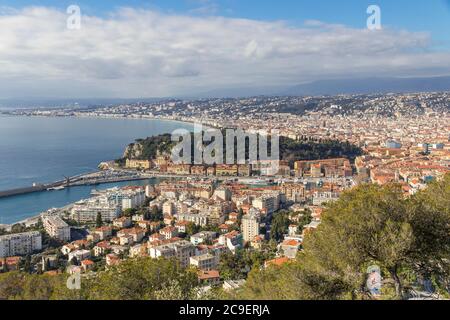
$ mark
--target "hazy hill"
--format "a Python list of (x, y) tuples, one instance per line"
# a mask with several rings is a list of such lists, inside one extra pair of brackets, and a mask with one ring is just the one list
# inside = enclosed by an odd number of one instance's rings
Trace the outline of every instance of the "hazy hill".
[(323, 80), (297, 85), (290, 88), (282, 92), (283, 95), (326, 95), (349, 94), (387, 93), (420, 92), (427, 92), (450, 91), (450, 77), (433, 77), (431, 78), (377, 78), (347, 79)]

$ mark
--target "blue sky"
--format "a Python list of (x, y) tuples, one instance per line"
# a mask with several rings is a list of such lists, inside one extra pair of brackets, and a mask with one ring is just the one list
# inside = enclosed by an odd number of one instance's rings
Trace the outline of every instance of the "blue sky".
[(117, 7), (128, 7), (154, 9), (167, 12), (190, 13), (195, 9), (202, 8), (207, 12), (217, 15), (263, 20), (287, 20), (294, 24), (299, 24), (306, 20), (314, 19), (330, 23), (338, 23), (356, 27), (364, 27), (366, 22), (365, 9), (372, 4), (380, 5), (382, 11), (384, 24), (397, 28), (403, 28), (413, 31), (430, 31), (437, 37), (443, 39), (450, 39), (450, 0), (346, 0), (342, 1), (330, 0), (245, 0), (81, 0), (33, 0), (2, 0), (1, 5), (19, 8), (32, 5), (41, 6), (49, 6), (63, 9), (72, 4), (77, 4), (89, 14), (100, 15), (110, 12)]
[[(19, 95), (26, 89), (28, 95), (52, 96), (56, 93), (65, 96), (155, 96), (206, 92), (217, 88), (283, 86), (322, 79), (379, 76), (398, 76), (402, 77), (450, 75), (450, 0), (314, 0), (63, 0), (0, 0), (0, 98)], [(66, 8), (73, 4), (80, 5), (84, 21), (81, 30), (72, 33), (65, 29)], [(381, 7), (383, 31), (370, 33), (366, 30), (367, 7), (373, 3)], [(305, 24), (306, 21), (321, 21), (318, 25)], [(129, 11), (123, 7), (137, 9)]]

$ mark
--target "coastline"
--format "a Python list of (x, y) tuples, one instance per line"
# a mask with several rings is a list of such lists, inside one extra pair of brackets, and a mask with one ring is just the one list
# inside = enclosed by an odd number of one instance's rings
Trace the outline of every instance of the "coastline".
[[(121, 120), (149, 120), (157, 122), (172, 123), (172, 126), (169, 126), (165, 133), (170, 133), (174, 130), (170, 127), (178, 126), (176, 123), (183, 124), (192, 124), (196, 122), (194, 121), (189, 122), (178, 119), (174, 119), (155, 117), (150, 118), (146, 117), (108, 116), (97, 116), (89, 115), (87, 116), (71, 115), (64, 116), (48, 115), (13, 114), (11, 112), (17, 111), (18, 113), (22, 110), (0, 110), (0, 117), (5, 118), (13, 117), (16, 118), (25, 118), (29, 117), (44, 118), (78, 118), (105, 119), (110, 120), (114, 119)], [(26, 209), (22, 211), (21, 209), (21, 202), (20, 198), (15, 206), (17, 210), (22, 212), (20, 213), (29, 212), (31, 215), (21, 214), (16, 219), (8, 213), (9, 221), (0, 223), (0, 228), (7, 229), (18, 223), (33, 224), (41, 215), (43, 213), (52, 208), (61, 206), (59, 203), (53, 203), (52, 201), (48, 201), (45, 206), (41, 206), (39, 211), (30, 211)], [(121, 149), (125, 147), (121, 141), (119, 148)], [(83, 175), (87, 173), (91, 173), (91, 171), (85, 171), (80, 174)], [(131, 183), (128, 180), (120, 181), (121, 182)], [(141, 137), (136, 135), (136, 139)], [(105, 160), (100, 159), (102, 163)], [(95, 166), (99, 165), (95, 162)], [(83, 199), (82, 197), (76, 201)], [(128, 142), (133, 142), (133, 139)], [(193, 130), (192, 128), (187, 130)]]
[[(15, 110), (0, 110), (0, 117), (20, 117), (55, 118), (78, 118), (105, 119), (112, 120), (110, 119), (125, 120), (144, 120), (168, 122), (173, 123), (188, 124), (192, 125), (201, 123), (196, 119), (174, 119), (169, 117), (131, 116), (120, 114), (122, 115), (56, 115), (34, 114), (15, 114), (10, 112), (21, 112), (21, 110), (13, 109)], [(42, 214), (54, 208), (50, 206), (47, 210), (21, 220), (9, 223), (10, 224), (0, 224), (0, 228), (6, 229), (10, 229), (13, 225), (18, 224), (32, 225), (36, 223)], [(201, 122), (202, 126), (221, 129), (224, 127), (213, 125), (215, 124), (205, 123)], [(126, 182), (130, 182), (133, 180), (123, 180)], [(83, 173), (80, 175), (84, 175), (87, 173)], [(45, 190), (38, 192), (46, 192)], [(73, 206), (73, 203), (69, 204)]]
[[(224, 127), (219, 125), (208, 123), (209, 121), (204, 122), (200, 120), (195, 119), (174, 119), (169, 117), (151, 116), (143, 116), (135, 117), (137, 116), (119, 115), (55, 115), (33, 114), (13, 114), (0, 110), (0, 116), (21, 117), (31, 117), (54, 118), (85, 118), (98, 119), (127, 120), (141, 120), (160, 121), (176, 123), (187, 124), (193, 125), (198, 124), (212, 128), (223, 129)], [(13, 112), (18, 110), (10, 110)]]
[[(75, 202), (67, 204), (66, 206), (60, 208), (56, 208), (52, 207), (40, 213), (21, 220), (16, 222), (13, 222), (9, 224), (0, 224), (0, 229), (4, 229), (8, 231), (16, 224), (24, 224), (28, 227), (36, 224), (39, 220), (42, 215), (52, 210), (55, 213), (60, 213), (64, 211), (69, 210), (73, 206)], [(141, 180), (145, 180), (153, 178), (164, 179), (178, 179), (191, 177), (192, 178), (206, 178), (209, 176), (187, 176), (171, 174), (157, 173), (152, 173), (151, 175)], [(253, 185), (252, 182), (255, 179), (252, 177), (238, 177), (237, 179), (241, 182), (245, 184)], [(218, 177), (217, 179), (222, 181), (230, 179), (230, 177)], [(274, 179), (272, 178), (265, 179), (265, 183), (269, 184)], [(131, 182), (137, 180), (126, 180), (125, 182)], [(101, 183), (98, 185), (104, 185), (109, 183)], [(46, 192), (45, 190), (40, 192)], [(75, 185), (71, 187), (76, 187)], [(84, 199), (80, 199), (79, 201)]]
[(69, 210), (70, 210), (74, 203), (72, 203), (68, 205), (60, 208), (50, 208), (46, 211), (40, 213), (21, 220), (13, 223), (7, 224), (0, 224), (0, 229), (2, 229), (9, 232), (13, 226), (19, 224), (23, 224), (27, 227), (30, 227), (36, 225), (43, 214), (47, 213), (52, 210), (54, 214), (55, 213), (59, 214), (64, 211)]

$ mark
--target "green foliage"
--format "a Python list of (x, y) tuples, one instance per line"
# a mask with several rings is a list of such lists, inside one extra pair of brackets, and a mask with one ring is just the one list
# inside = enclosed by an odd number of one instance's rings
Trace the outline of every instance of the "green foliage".
[(96, 227), (98, 228), (102, 226), (103, 225), (102, 216), (100, 212), (98, 212), (96, 218)]
[(58, 300), (75, 300), (79, 299), (86, 300), (143, 300), (166, 299), (184, 300), (196, 298), (197, 275), (195, 270), (186, 270), (181, 268), (175, 260), (140, 258), (125, 260), (117, 266), (110, 268), (106, 271), (101, 271), (94, 275), (82, 276), (81, 281), (81, 290), (69, 290), (66, 285), (68, 274), (54, 276), (30, 274), (19, 272), (11, 272), (0, 275), (0, 299), (47, 300), (51, 299)]
[(162, 221), (164, 217), (162, 211), (157, 208), (159, 207), (153, 205), (150, 211), (147, 216), (147, 220), (158, 222), (158, 221)]
[[(248, 279), (241, 291), (226, 294), (219, 289), (208, 295), (199, 295), (196, 270), (184, 270), (173, 260), (143, 258), (126, 260), (117, 266), (82, 279), (82, 290), (72, 292), (66, 288), (67, 275), (54, 276), (30, 274), (23, 272), (10, 272), (0, 275), (0, 299), (109, 299), (116, 300), (139, 299), (195, 299), (202, 298), (267, 299), (372, 299), (365, 288), (367, 268), (372, 265), (380, 266), (383, 278), (382, 299), (405, 299), (409, 290), (418, 288), (420, 280), (430, 279), (439, 294), (448, 294), (450, 267), (450, 174), (441, 181), (431, 183), (428, 188), (409, 198), (405, 198), (400, 186), (394, 185), (383, 186), (363, 185), (344, 193), (339, 200), (329, 205), (323, 215), (323, 221), (317, 230), (308, 234), (304, 239), (303, 250), (294, 261), (280, 267), (273, 266), (263, 269), (263, 262), (274, 257), (276, 242), (272, 240), (264, 246), (262, 251), (238, 250), (235, 255), (222, 254), (219, 269), (223, 279)], [(281, 212), (273, 218), (280, 235), (286, 225), (285, 220), (290, 212)]]
[(393, 185), (382, 187), (374, 185), (364, 185), (343, 194), (339, 201), (330, 204), (324, 213), (322, 223), (317, 230), (306, 236), (304, 243), (304, 251), (300, 253), (296, 261), (280, 268), (276, 272), (255, 270), (250, 273), (247, 283), (242, 293), (242, 298), (261, 299), (272, 296), (282, 299), (346, 299), (371, 298), (365, 290), (366, 270), (370, 265), (377, 265), (381, 268), (385, 282), (383, 289), (384, 298), (405, 298), (408, 290), (417, 285), (417, 279), (431, 279), (439, 292), (444, 293), (449, 283), (450, 235), (450, 175), (442, 181), (431, 184), (427, 190), (421, 192), (409, 199), (405, 199), (399, 186)]
[(242, 217), (244, 216), (244, 212), (242, 208), (239, 208), (238, 213), (237, 220), (237, 224), (240, 225), (241, 225), (242, 221)]
[(272, 221), (271, 227), (270, 234), (271, 239), (278, 241), (282, 240), (283, 236), (288, 233), (288, 228), (290, 224), (289, 216), (289, 212), (285, 211), (280, 211), (276, 213), (275, 213), (273, 218)]
[(19, 233), (26, 232), (27, 230), (27, 229), (24, 224), (14, 224), (11, 228), (11, 233)]
[(291, 288), (297, 287), (291, 282), (297, 272), (297, 268), (295, 268), (291, 265), (287, 265), (282, 267), (272, 266), (265, 269), (253, 268), (249, 274), (246, 283), (240, 291), (239, 291), (234, 299), (255, 300), (295, 300), (298, 295), (291, 292)]
[(169, 285), (173, 285), (173, 281), (177, 281), (179, 292), (183, 299), (188, 299), (192, 289), (197, 285), (197, 278), (196, 273), (192, 270), (184, 270), (173, 260), (143, 258), (139, 259), (129, 259), (124, 261), (118, 265), (103, 272), (98, 273), (98, 275), (85, 283), (84, 290), (85, 299), (106, 300), (151, 300), (159, 298), (162, 290)]
[(302, 230), (304, 226), (305, 226), (311, 223), (312, 222), (312, 218), (311, 214), (312, 214), (311, 210), (307, 209), (304, 213), (303, 212), (300, 218), (299, 217), (298, 226), (298, 230)]
[(253, 267), (258, 269), (262, 267), (265, 261), (271, 259), (275, 257), (274, 251), (268, 250), (257, 251), (247, 250), (237, 250), (235, 254), (229, 253), (221, 254), (219, 269), (221, 276), (224, 280), (237, 280), (246, 278), (249, 272)]
[(137, 209), (133, 208), (128, 208), (123, 211), (122, 216), (128, 217), (132, 217), (135, 213), (136, 215)]
[(306, 139), (298, 141), (283, 137), (280, 137), (280, 152), (282, 160), (285, 160), (291, 162), (301, 160), (313, 160), (345, 157), (349, 159), (354, 159), (358, 156), (362, 155), (362, 150), (358, 147), (348, 142), (343, 142), (336, 140), (318, 140)]
[(31, 275), (26, 273), (14, 271), (3, 274), (0, 274), (0, 300), (49, 300), (55, 298), (53, 294), (63, 286), (66, 284), (66, 276), (60, 275), (56, 276), (40, 275), (35, 274)]
[[(336, 140), (321, 140), (305, 139), (297, 141), (286, 137), (280, 137), (280, 160), (284, 160), (289, 161), (292, 166), (293, 161), (302, 160), (312, 160), (342, 157), (353, 159), (362, 154), (362, 150), (358, 147), (348, 142), (343, 142)], [(144, 139), (138, 139), (135, 143), (130, 145), (132, 147), (138, 144), (141, 151), (138, 156), (134, 155), (130, 151), (124, 155), (126, 160), (126, 158), (140, 160), (155, 159), (158, 152), (162, 154), (170, 154), (172, 149), (177, 143), (171, 141), (171, 136), (167, 134), (155, 136)], [(224, 162), (226, 159), (226, 130), (222, 130), (223, 138)], [(249, 141), (247, 140), (245, 144), (245, 154), (247, 159), (249, 154)], [(235, 138), (234, 145), (235, 159), (237, 155), (237, 141)], [(194, 143), (192, 143), (192, 157), (194, 157)], [(116, 161), (119, 164), (124, 164), (124, 159)], [(271, 141), (268, 139), (269, 149), (270, 150)], [(211, 142), (204, 143), (205, 147)], [(129, 151), (134, 148), (128, 148)]]
[(220, 233), (220, 230), (218, 225), (205, 225), (207, 226), (202, 226), (198, 232), (205, 231), (210, 231), (218, 233)]
[(192, 222), (190, 222), (186, 227), (186, 234), (190, 236), (191, 236), (201, 231), (201, 227)]
[(26, 255), (26, 257), (22, 260), (21, 261), (21, 267), (25, 273), (31, 273), (32, 272), (31, 257), (30, 255)]
[[(162, 154), (170, 154), (171, 150), (175, 145), (171, 140), (171, 134), (165, 134), (151, 137), (144, 139), (138, 139), (132, 144), (129, 146), (133, 146), (139, 144), (142, 150), (141, 154), (137, 157), (132, 154), (126, 154), (124, 158), (140, 160), (155, 159), (159, 151)], [(123, 159), (115, 162), (119, 164), (124, 164)]]
[(74, 227), (78, 227), (81, 225), (78, 222), (78, 221), (72, 219), (64, 218), (62, 219), (70, 226)]

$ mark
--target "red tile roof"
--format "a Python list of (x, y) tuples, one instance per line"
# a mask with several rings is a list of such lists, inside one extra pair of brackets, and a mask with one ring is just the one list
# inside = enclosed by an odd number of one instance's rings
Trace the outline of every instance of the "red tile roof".
[(281, 266), (289, 262), (290, 261), (289, 258), (285, 257), (281, 257), (279, 258), (278, 258), (266, 261), (265, 264), (266, 268), (268, 266)]
[(219, 271), (215, 270), (206, 271), (202, 270), (201, 269), (198, 273), (198, 279), (200, 280), (204, 280), (220, 278), (220, 276)]

